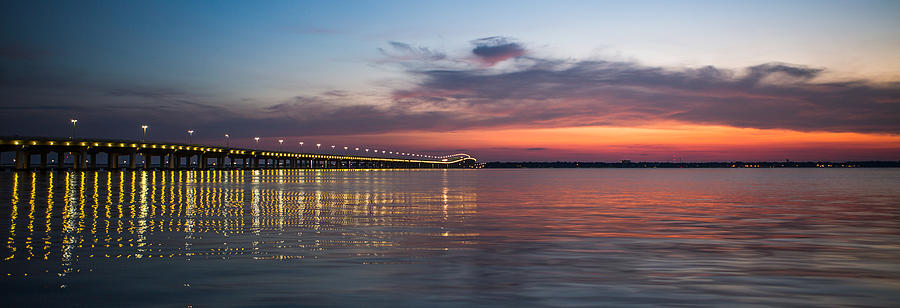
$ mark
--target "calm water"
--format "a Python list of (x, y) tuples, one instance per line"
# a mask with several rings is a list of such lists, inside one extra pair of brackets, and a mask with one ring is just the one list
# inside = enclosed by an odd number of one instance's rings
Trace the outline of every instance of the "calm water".
[(0, 173), (0, 232), (5, 243), (0, 268), (5, 305), (108, 306), (140, 305), (165, 306), (611, 306), (714, 306), (900, 306), (900, 169), (690, 169), (686, 170), (608, 169), (516, 170), (324, 171), (307, 170), (210, 172), (152, 172)]

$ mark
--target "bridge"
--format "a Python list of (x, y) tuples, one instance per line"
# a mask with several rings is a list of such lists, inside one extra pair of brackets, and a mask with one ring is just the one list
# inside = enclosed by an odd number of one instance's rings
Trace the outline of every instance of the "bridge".
[(408, 169), (423, 168), (474, 168), (478, 166), (475, 158), (467, 154), (457, 154), (433, 158), (397, 158), (370, 156), (304, 153), (188, 144), (164, 143), (127, 140), (55, 138), (49, 137), (16, 137), (0, 137), (0, 162), (7, 152), (13, 152), (15, 156), (13, 168), (17, 170), (48, 169), (67, 170), (94, 170), (98, 169), (115, 170), (121, 169), (142, 170), (159, 169), (163, 170), (212, 169), (359, 169), (402, 168)]

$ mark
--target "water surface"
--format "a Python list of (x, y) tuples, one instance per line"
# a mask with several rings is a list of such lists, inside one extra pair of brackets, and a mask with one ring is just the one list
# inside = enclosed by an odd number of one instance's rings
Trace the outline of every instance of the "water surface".
[(484, 170), (328, 170), (71, 172), (0, 172), (0, 231), (6, 244), (0, 267), (5, 301), (10, 305), (159, 306), (579, 306), (737, 306), (897, 306), (900, 297), (900, 169), (542, 169)]

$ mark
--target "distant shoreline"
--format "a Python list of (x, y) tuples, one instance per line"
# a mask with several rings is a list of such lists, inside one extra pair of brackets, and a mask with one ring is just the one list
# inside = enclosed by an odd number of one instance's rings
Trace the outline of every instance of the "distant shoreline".
[(615, 163), (603, 162), (488, 162), (484, 164), (483, 168), (900, 168), (900, 161), (858, 161), (836, 162), (793, 162), (789, 161), (779, 162), (692, 162), (688, 163), (682, 162), (637, 162), (624, 161)]

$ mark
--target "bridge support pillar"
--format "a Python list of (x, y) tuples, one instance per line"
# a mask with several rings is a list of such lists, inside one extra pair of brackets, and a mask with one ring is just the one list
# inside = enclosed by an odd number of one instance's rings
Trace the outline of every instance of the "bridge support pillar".
[(151, 166), (153, 155), (148, 153), (145, 153), (142, 155), (144, 159), (143, 165), (143, 169), (145, 170), (149, 170), (151, 167)]
[(97, 153), (95, 152), (91, 152), (90, 155), (90, 169), (91, 169), (95, 170), (97, 167)]
[(107, 171), (111, 171), (117, 168), (117, 166), (118, 154), (108, 152), (107, 155)]
[(74, 164), (73, 163), (73, 168), (77, 170), (83, 170), (87, 169), (88, 165), (88, 152), (85, 150), (80, 150), (82, 151), (72, 152)]
[[(61, 151), (57, 151), (57, 169), (59, 170), (63, 170), (65, 166), (64, 163), (65, 157), (65, 153), (67, 152)], [(74, 160), (73, 169), (75, 165), (74, 164), (77, 164), (77, 161), (75, 161)]]
[(164, 156), (168, 159), (166, 163), (167, 165), (167, 169), (170, 170), (174, 170), (175, 168), (175, 161), (176, 157), (175, 157), (174, 153), (169, 153)]
[(41, 152), (40, 155), (40, 169), (47, 169), (47, 167), (48, 157), (47, 152)]
[(30, 167), (30, 153), (29, 153), (24, 150), (19, 150), (17, 151), (16, 152), (16, 156), (15, 169), (19, 170), (23, 170), (31, 168)]
[(133, 152), (129, 153), (129, 168), (130, 170), (134, 170), (137, 169), (136, 158), (136, 152)]

